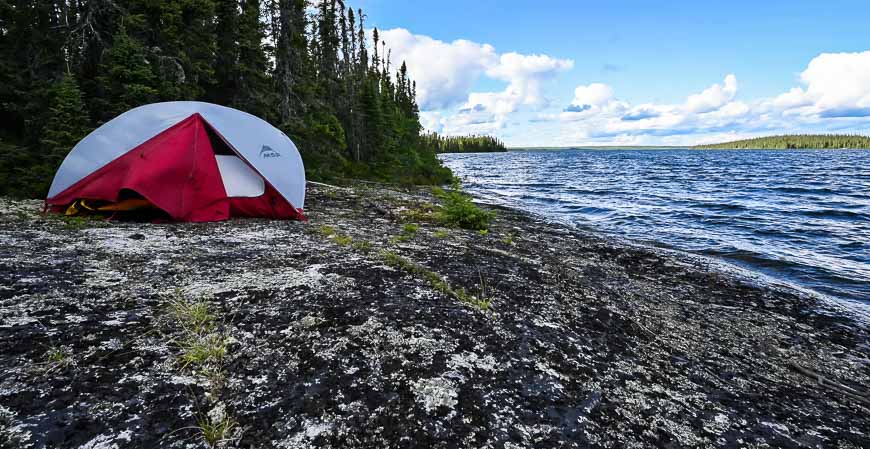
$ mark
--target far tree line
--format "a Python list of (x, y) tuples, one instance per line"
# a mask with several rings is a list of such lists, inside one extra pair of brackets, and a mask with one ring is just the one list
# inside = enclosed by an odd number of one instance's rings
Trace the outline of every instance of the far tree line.
[(60, 161), (81, 138), (101, 124), (136, 106), (159, 101), (198, 100), (230, 106), (259, 116), (286, 132), (300, 148), (309, 178), (356, 177), (406, 183), (440, 184), (451, 181), (452, 173), (439, 162), (435, 152), (501, 146), (500, 142), (477, 136), (467, 139), (422, 135), (415, 85), (404, 63), (395, 65), (376, 28), (369, 33), (364, 12), (350, 8), (340, 0), (77, 0), (30, 0), (26, 1), (0, 1), (0, 195), (40, 197), (44, 195)]
[(859, 135), (841, 135), (832, 134), (828, 135), (785, 135), (764, 137), (734, 141), (725, 143), (695, 146), (695, 148), (704, 149), (828, 149), (851, 148), (870, 148), (870, 137)]
[(492, 152), (503, 152), (507, 151), (505, 144), (497, 138), (490, 136), (477, 135), (465, 136), (444, 136), (433, 133), (427, 133), (422, 136), (423, 144), (437, 153), (469, 153)]

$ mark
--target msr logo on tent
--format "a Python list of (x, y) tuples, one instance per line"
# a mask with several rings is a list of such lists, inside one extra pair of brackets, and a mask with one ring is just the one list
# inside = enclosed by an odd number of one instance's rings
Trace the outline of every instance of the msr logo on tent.
[(281, 154), (277, 151), (266, 145), (263, 145), (262, 149), (261, 149), (259, 154), (261, 158), (276, 158), (281, 157)]

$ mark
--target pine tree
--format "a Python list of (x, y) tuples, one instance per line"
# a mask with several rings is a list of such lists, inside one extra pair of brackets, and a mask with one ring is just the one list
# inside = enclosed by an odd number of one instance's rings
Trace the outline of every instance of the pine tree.
[(27, 184), (32, 184), (41, 196), (46, 194), (50, 183), (57, 168), (71, 149), (91, 131), (88, 114), (77, 82), (73, 75), (68, 74), (52, 87), (51, 104), (40, 146), (32, 150), (32, 158), (38, 163), (25, 173), (21, 173), (27, 178), (19, 180)]
[(159, 95), (157, 78), (147, 58), (144, 47), (127, 34), (126, 28), (122, 26), (114, 38), (112, 47), (108, 50), (101, 65), (99, 81), (103, 91), (95, 103), (99, 105), (102, 115), (102, 120), (108, 120), (132, 108), (156, 101)]
[[(52, 161), (69, 149), (79, 132), (140, 105), (162, 100), (202, 100), (232, 106), (262, 117), (284, 130), (299, 147), (310, 177), (350, 176), (407, 182), (444, 182), (451, 176), (435, 157), (436, 145), (421, 137), (415, 85), (403, 63), (394, 71), (390, 53), (378, 31), (367, 33), (363, 10), (350, 10), (343, 0), (324, 0), (317, 3), (301, 0), (0, 0), (0, 193), (35, 195), (44, 179), (25, 176), (42, 165), (49, 147)], [(11, 185), (7, 179), (29, 179), (28, 183)], [(73, 103), (76, 98), (85, 104), (80, 108)]]
[(239, 56), (239, 49), (237, 40), (239, 17), (239, 0), (216, 0), (215, 9), (216, 41), (214, 84), (207, 97), (213, 102), (220, 104), (228, 104), (236, 88), (235, 69)]
[(278, 94), (280, 121), (285, 123), (302, 115), (304, 103), (303, 94), (303, 78), (305, 74), (307, 42), (305, 34), (305, 0), (278, 0), (278, 20), (274, 30), (276, 43), (275, 66), (275, 82)]
[(83, 99), (82, 93), (74, 76), (67, 73), (52, 89), (52, 99), (49, 116), (46, 125), (46, 129), (41, 140), (42, 148), (42, 154), (52, 161), (53, 166), (55, 162), (59, 163), (72, 147), (88, 133), (91, 129), (89, 118)]
[(263, 44), (265, 32), (261, 19), (261, 5), (259, 0), (244, 0), (238, 26), (239, 58), (235, 68), (235, 77), (236, 85), (231, 105), (239, 109), (269, 120), (272, 116), (272, 111), (269, 107), (271, 85), (268, 75), (268, 61)]

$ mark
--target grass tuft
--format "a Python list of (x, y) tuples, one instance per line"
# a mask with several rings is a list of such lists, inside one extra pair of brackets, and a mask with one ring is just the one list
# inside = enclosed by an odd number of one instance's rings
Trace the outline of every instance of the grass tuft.
[(333, 240), (338, 244), (342, 246), (349, 246), (353, 243), (353, 239), (349, 235), (345, 235), (335, 234)]
[(181, 351), (182, 369), (193, 366), (219, 365), (223, 359), (227, 352), (229, 340), (225, 335), (215, 333), (204, 335), (191, 335), (181, 341), (179, 344)]
[(231, 441), (233, 432), (238, 424), (229, 415), (223, 414), (220, 416), (216, 416), (202, 415), (197, 418), (197, 426), (204, 440), (209, 447), (214, 448), (224, 443)]
[(318, 231), (321, 235), (325, 237), (329, 237), (335, 234), (335, 228), (331, 226), (327, 225), (323, 225), (319, 226)]
[(486, 287), (482, 277), (479, 288), (481, 292), (480, 296), (469, 295), (464, 289), (452, 289), (444, 278), (437, 273), (423, 266), (403, 257), (392, 251), (384, 250), (379, 254), (387, 265), (421, 277), (427, 281), (433, 289), (447, 295), (485, 311), (490, 309), (491, 301), (486, 297), (485, 292)]
[(216, 325), (216, 316), (210, 311), (208, 302), (203, 299), (191, 301), (185, 298), (180, 290), (176, 290), (175, 298), (170, 303), (170, 314), (181, 326), (185, 333), (192, 335), (203, 335), (212, 332)]
[(371, 251), (372, 247), (371, 243), (367, 241), (357, 241), (353, 242), (352, 247), (356, 250), (366, 253), (370, 251)]
[(69, 366), (72, 362), (72, 356), (63, 348), (55, 346), (51, 346), (44, 355), (46, 367), (46, 371), (60, 370)]

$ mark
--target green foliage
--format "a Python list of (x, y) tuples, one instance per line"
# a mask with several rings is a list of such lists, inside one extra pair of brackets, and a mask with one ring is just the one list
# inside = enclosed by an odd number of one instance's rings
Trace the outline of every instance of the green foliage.
[(212, 332), (216, 326), (216, 317), (210, 310), (208, 302), (204, 300), (191, 301), (185, 298), (180, 291), (176, 291), (175, 298), (169, 303), (170, 313), (176, 323), (178, 323), (185, 332), (191, 335), (203, 335)]
[(383, 250), (380, 254), (381, 258), (387, 265), (425, 279), (433, 289), (446, 295), (454, 297), (462, 302), (476, 307), (485, 311), (489, 309), (491, 305), (491, 301), (486, 297), (486, 287), (481, 274), (480, 294), (476, 296), (468, 294), (464, 288), (455, 289), (451, 288), (447, 281), (437, 273), (423, 266), (401, 256), (395, 252)]
[(16, 181), (8, 185), (0, 180), (0, 193), (20, 197), (30, 196), (34, 193), (40, 196), (46, 195), (55, 172), (71, 148), (91, 131), (88, 114), (78, 84), (72, 75), (67, 74), (50, 89), (50, 105), (44, 129), (39, 144), (27, 150), (14, 149), (7, 152), (0, 144), (0, 173), (4, 178)]
[(197, 417), (197, 427), (203, 439), (209, 447), (214, 448), (219, 447), (223, 444), (229, 441), (234, 431), (238, 425), (232, 417), (226, 414), (219, 416), (210, 416), (207, 414), (203, 414)]
[(379, 32), (366, 26), (363, 11), (352, 11), (338, 0), (245, 0), (132, 0), (65, 2), (40, 0), (33, 2), (0, 2), (0, 184), (0, 195), (43, 197), (60, 160), (88, 131), (130, 109), (155, 101), (199, 100), (232, 106), (260, 117), (276, 125), (295, 141), (304, 159), (308, 179), (362, 178), (393, 183), (438, 185), (449, 182), (453, 174), (443, 166), (435, 153), (460, 145), (466, 152), (498, 143), (490, 138), (444, 139), (422, 134), (415, 85), (403, 63), (396, 69), (382, 46), (369, 46)]
[(335, 234), (336, 232), (334, 227), (327, 225), (321, 225), (317, 230), (321, 235), (325, 237), (329, 237)]
[(159, 97), (158, 80), (147, 58), (146, 50), (143, 45), (128, 35), (123, 25), (113, 38), (113, 44), (104, 57), (101, 66), (98, 82), (104, 92), (102, 96), (94, 99), (94, 104), (98, 106), (102, 120), (109, 120), (132, 108), (156, 101)]
[(852, 148), (863, 149), (870, 148), (870, 137), (858, 135), (782, 135), (742, 140), (718, 144), (702, 145), (694, 147), (700, 149), (829, 149)]
[(224, 335), (217, 333), (202, 335), (192, 335), (178, 343), (182, 352), (181, 354), (182, 368), (186, 368), (190, 366), (202, 366), (210, 364), (215, 365), (219, 364), (226, 355), (228, 346), (228, 340)]
[(492, 152), (504, 152), (508, 150), (502, 141), (492, 136), (441, 136), (435, 133), (430, 133), (422, 135), (423, 144), (437, 153), (469, 153)]
[(367, 241), (355, 241), (352, 245), (353, 249), (354, 249), (358, 251), (366, 253), (371, 251), (372, 247), (371, 243)]
[(51, 346), (46, 352), (44, 356), (46, 362), (52, 369), (57, 368), (62, 368), (69, 365), (71, 362), (71, 355), (63, 348), (55, 346)]
[(441, 223), (453, 226), (457, 226), (461, 228), (481, 231), (487, 229), (489, 223), (494, 217), (494, 213), (483, 210), (478, 207), (474, 204), (469, 196), (463, 193), (457, 183), (449, 190), (445, 191), (441, 189), (434, 192), (437, 197), (442, 200), (443, 204), (442, 208), (435, 213)]
[(341, 246), (350, 246), (353, 242), (353, 240), (351, 236), (347, 235), (337, 235), (334, 237), (334, 241)]

